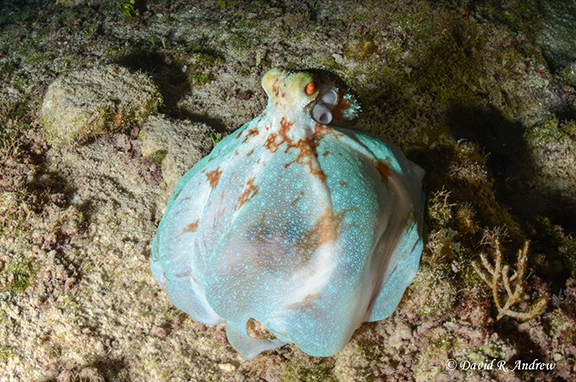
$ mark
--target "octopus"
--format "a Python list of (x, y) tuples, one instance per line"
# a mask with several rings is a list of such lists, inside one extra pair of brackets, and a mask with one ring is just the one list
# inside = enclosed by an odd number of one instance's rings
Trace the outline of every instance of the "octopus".
[[(355, 330), (364, 322), (383, 320), (395, 310), (418, 270), (422, 251), (423, 170), (411, 161), (393, 144), (353, 128), (362, 111), (357, 97), (338, 77), (321, 70), (296, 71), (278, 67), (268, 71), (261, 81), (268, 98), (267, 106), (260, 115), (220, 141), (211, 152), (183, 176), (172, 194), (152, 245), (152, 273), (173, 304), (199, 322), (210, 325), (225, 323), (228, 342), (248, 361), (259, 354), (292, 343), (309, 355), (323, 357), (336, 354), (348, 343)], [(247, 323), (255, 319), (270, 332), (273, 338), (256, 338), (247, 332)]]

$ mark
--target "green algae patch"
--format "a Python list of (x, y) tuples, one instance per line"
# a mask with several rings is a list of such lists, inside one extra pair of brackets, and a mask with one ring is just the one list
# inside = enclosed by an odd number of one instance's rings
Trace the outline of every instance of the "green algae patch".
[(35, 271), (34, 263), (32, 259), (24, 257), (20, 255), (16, 255), (10, 259), (10, 260), (4, 267), (0, 273), (0, 289), (7, 292), (12, 295), (20, 293), (26, 289), (30, 285), (31, 279)]
[(25, 211), (30, 212), (28, 207), (20, 194), (13, 192), (5, 192), (0, 195), (0, 212), (2, 217), (0, 219), (0, 249), (3, 253), (0, 256), (0, 292), (6, 292), (12, 296), (23, 292), (30, 284), (35, 271), (35, 264), (33, 259), (26, 255), (26, 250), (30, 243), (31, 230), (25, 214), (17, 212), (18, 205), (22, 206)]
[(45, 129), (47, 141), (53, 145), (66, 144), (76, 141), (85, 141), (99, 134), (107, 134), (124, 130), (132, 126), (140, 124), (145, 121), (150, 114), (156, 112), (162, 103), (162, 97), (156, 85), (145, 75), (141, 73), (131, 73), (125, 68), (115, 65), (110, 65), (81, 70), (70, 73), (55, 80), (48, 88), (42, 104), (40, 121)]

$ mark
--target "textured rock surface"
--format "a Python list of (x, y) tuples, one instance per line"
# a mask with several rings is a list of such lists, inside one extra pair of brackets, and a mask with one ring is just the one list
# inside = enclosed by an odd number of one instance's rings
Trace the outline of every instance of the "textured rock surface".
[(551, 192), (557, 192), (562, 195), (564, 199), (570, 200), (572, 203), (576, 203), (576, 172), (573, 171), (576, 167), (576, 125), (572, 123), (560, 125), (556, 119), (547, 123), (530, 128), (527, 132), (527, 140), (534, 171), (532, 181)]
[(139, 142), (144, 156), (152, 158), (154, 161), (161, 162), (162, 174), (167, 185), (167, 190), (172, 191), (180, 179), (196, 162), (209, 153), (212, 143), (210, 135), (214, 130), (203, 123), (195, 123), (185, 120), (172, 120), (162, 116), (152, 116), (145, 123), (138, 137)]
[(554, 71), (560, 71), (567, 66), (576, 60), (576, 0), (555, 0), (551, 1), (543, 1), (540, 3), (543, 11), (541, 21), (542, 25), (542, 29), (539, 35), (539, 42), (542, 47), (544, 55)]
[(509, 172), (519, 181), (514, 185), (519, 188), (535, 190), (531, 194), (519, 195), (517, 203), (532, 205), (532, 212), (544, 216), (555, 215), (567, 226), (572, 227), (576, 224), (574, 217), (576, 213), (576, 143), (576, 123), (563, 121), (559, 122), (556, 118), (547, 122), (528, 128), (525, 135), (526, 144), (516, 160), (512, 164)]
[(106, 65), (72, 72), (57, 79), (50, 85), (45, 95), (40, 113), (41, 121), (47, 132), (47, 138), (51, 144), (68, 143), (77, 140), (89, 139), (95, 135), (119, 131), (135, 124), (142, 123), (149, 114), (157, 110), (162, 101), (159, 91), (148, 77), (141, 73), (133, 74), (125, 68), (115, 65)]

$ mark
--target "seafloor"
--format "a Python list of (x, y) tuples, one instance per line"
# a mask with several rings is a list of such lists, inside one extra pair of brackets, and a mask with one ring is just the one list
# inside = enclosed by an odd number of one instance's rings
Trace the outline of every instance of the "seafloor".
[[(0, 381), (485, 381), (576, 380), (576, 1), (524, 0), (492, 1), (457, 0), (417, 1), (139, 1), (76, 1), (2, 1), (0, 14)], [(343, 351), (332, 357), (312, 358), (291, 344), (246, 362), (227, 342), (223, 325), (206, 327), (174, 308), (149, 272), (150, 246), (169, 195), (181, 175), (212, 148), (212, 143), (258, 115), (267, 103), (259, 80), (271, 66), (328, 69), (343, 78), (362, 99), (364, 112), (357, 128), (394, 142), (426, 171), (425, 247), (420, 270), (396, 311), (387, 320), (361, 325)]]

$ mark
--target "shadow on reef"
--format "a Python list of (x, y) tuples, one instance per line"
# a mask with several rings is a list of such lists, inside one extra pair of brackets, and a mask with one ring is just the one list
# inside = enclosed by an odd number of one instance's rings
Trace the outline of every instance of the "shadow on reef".
[[(126, 380), (125, 371), (128, 366), (123, 360), (114, 360), (102, 358), (98, 358), (96, 361), (85, 365), (81, 367), (75, 367), (70, 371), (64, 372), (57, 378), (46, 380), (49, 382), (57, 382), (62, 380), (83, 381), (109, 381)], [(70, 373), (70, 379), (62, 378), (62, 377)]]
[(166, 56), (156, 52), (142, 51), (121, 56), (117, 61), (117, 63), (133, 71), (142, 71), (149, 75), (159, 87), (164, 99), (164, 103), (165, 111), (170, 115), (177, 113), (177, 104), (179, 100), (191, 91), (191, 87), (187, 80), (187, 76), (176, 63), (170, 63)]
[[(517, 352), (507, 363), (507, 366), (509, 370), (514, 368), (514, 366), (517, 361), (526, 362), (529, 360), (542, 360), (547, 358), (546, 356), (547, 352), (536, 342), (532, 341), (528, 335), (519, 330), (518, 325), (514, 320), (503, 318), (502, 320), (495, 323), (494, 326), (494, 331), (498, 333), (502, 338), (507, 340), (508, 343), (515, 345)], [(525, 378), (533, 375), (531, 371), (526, 371), (516, 370), (515, 372), (517, 375)]]
[(133, 71), (140, 71), (144, 72), (150, 76), (158, 86), (164, 99), (164, 104), (161, 111), (173, 118), (180, 119), (187, 119), (193, 122), (201, 122), (207, 124), (219, 132), (226, 131), (224, 123), (220, 119), (208, 117), (204, 115), (190, 112), (178, 106), (179, 101), (193, 90), (186, 74), (182, 71), (182, 67), (166, 56), (154, 51), (143, 51), (122, 56), (115, 62), (120, 65), (124, 66)]
[(488, 166), (495, 181), (495, 191), (497, 198), (513, 211), (514, 215), (518, 216), (532, 223), (540, 216), (547, 216), (554, 224), (559, 224), (567, 231), (576, 233), (576, 207), (572, 201), (568, 199), (559, 192), (554, 195), (537, 188), (530, 186), (529, 175), (536, 172), (533, 163), (522, 163), (527, 169), (528, 175), (518, 173), (513, 162), (519, 161), (519, 154), (527, 150), (526, 144), (523, 137), (525, 130), (520, 123), (509, 121), (498, 111), (492, 107), (486, 110), (460, 106), (455, 106), (448, 112), (448, 122), (451, 131), (457, 139), (464, 139), (477, 142), (489, 153)]
[(520, 123), (508, 121), (499, 111), (492, 107), (486, 110), (459, 105), (455, 105), (448, 111), (447, 122), (453, 135), (458, 139), (464, 139), (477, 142), (489, 153), (488, 166), (496, 180), (500, 180), (505, 177), (509, 161), (517, 153), (523, 150), (525, 145), (522, 137), (524, 133), (524, 127)]
[(494, 180), (494, 194), (499, 204), (510, 210), (513, 215), (529, 225), (524, 228), (525, 233), (535, 227), (535, 250), (546, 255), (548, 261), (538, 267), (537, 273), (551, 283), (552, 293), (556, 293), (565, 286), (566, 280), (570, 277), (571, 269), (570, 261), (558, 253), (557, 245), (544, 248), (541, 244), (546, 240), (539, 227), (541, 218), (546, 217), (554, 224), (560, 224), (566, 233), (576, 232), (576, 204), (560, 192), (554, 193), (531, 185), (531, 175), (536, 173), (535, 164), (530, 160), (525, 160), (522, 164), (525, 174), (517, 170), (517, 165), (522, 157), (519, 153), (527, 153), (527, 146), (524, 137), (525, 130), (522, 124), (510, 121), (494, 108), (485, 109), (454, 105), (447, 115), (447, 124), (455, 138), (478, 142), (488, 155), (487, 167)]
[(35, 14), (38, 9), (45, 6), (45, 1), (41, 0), (14, 0), (10, 1), (0, 1), (0, 28), (6, 25), (12, 24), (23, 19), (25, 19)]
[(87, 367), (92, 367), (97, 369), (102, 375), (106, 380), (115, 380), (120, 377), (122, 377), (122, 371), (128, 367), (124, 361), (117, 359), (113, 359), (101, 358), (98, 359)]

